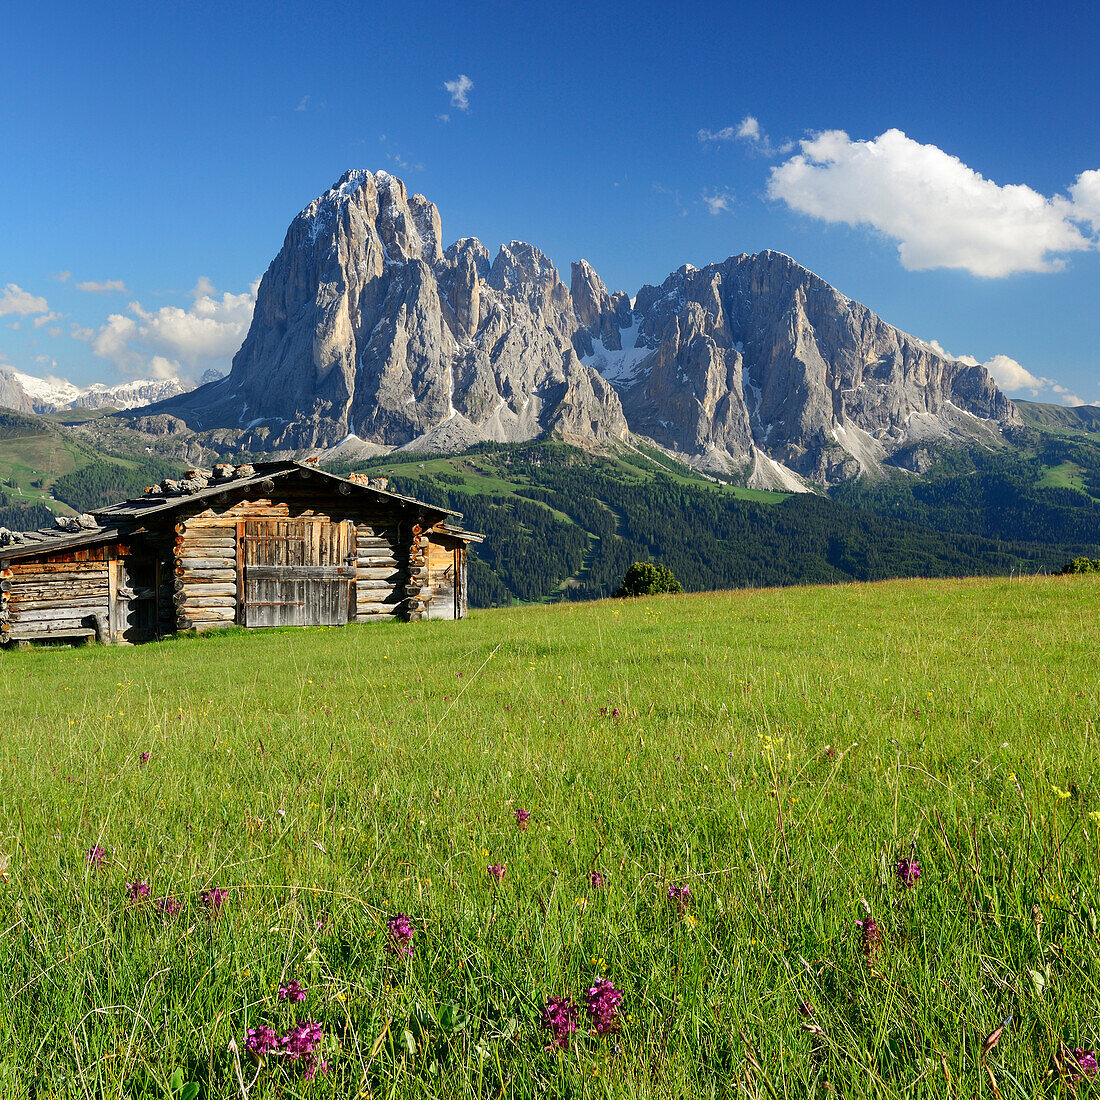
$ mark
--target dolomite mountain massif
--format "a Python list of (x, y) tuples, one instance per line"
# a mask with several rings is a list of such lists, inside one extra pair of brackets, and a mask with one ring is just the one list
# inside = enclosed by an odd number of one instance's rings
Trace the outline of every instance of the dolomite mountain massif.
[(227, 377), (141, 410), (140, 427), (153, 431), (166, 413), (199, 432), (234, 429), (241, 447), (258, 450), (323, 449), (459, 451), (481, 441), (522, 441), (550, 434), (590, 446), (644, 436), (698, 468), (738, 476), (760, 487), (801, 488), (805, 481), (830, 485), (893, 461), (919, 470), (925, 442), (944, 439), (992, 441), (1020, 421), (1016, 408), (997, 388), (984, 368), (947, 357), (891, 326), (786, 256), (772, 251), (736, 256), (701, 269), (687, 265), (635, 295), (611, 293), (586, 261), (573, 264), (568, 288), (544, 253), (520, 241), (501, 247), (494, 258), (477, 239), (463, 237), (444, 251), (437, 207), (386, 172), (350, 171), (296, 217), (261, 283), (251, 327)]

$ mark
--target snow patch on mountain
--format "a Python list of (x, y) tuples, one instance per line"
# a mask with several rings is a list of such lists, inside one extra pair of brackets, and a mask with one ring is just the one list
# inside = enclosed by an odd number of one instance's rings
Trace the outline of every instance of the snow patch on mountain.
[(50, 377), (43, 378), (10, 369), (5, 375), (18, 385), (35, 413), (43, 414), (75, 409), (100, 409), (107, 408), (125, 410), (137, 408), (187, 392), (191, 388), (176, 378), (162, 379), (140, 379), (114, 385), (98, 383), (82, 388), (65, 379)]

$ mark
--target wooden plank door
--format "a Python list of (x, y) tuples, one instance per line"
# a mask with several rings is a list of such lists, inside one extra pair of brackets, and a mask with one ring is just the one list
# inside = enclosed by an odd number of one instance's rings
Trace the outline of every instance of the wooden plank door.
[(112, 572), (109, 631), (115, 640), (133, 643), (150, 640), (156, 637), (158, 613), (157, 563), (153, 557), (132, 556), (115, 560), (109, 564)]
[(348, 622), (352, 586), (355, 576), (354, 525), (349, 522), (334, 523), (319, 519), (272, 519), (245, 520), (239, 553), (243, 571), (243, 622), (248, 627), (337, 625)]

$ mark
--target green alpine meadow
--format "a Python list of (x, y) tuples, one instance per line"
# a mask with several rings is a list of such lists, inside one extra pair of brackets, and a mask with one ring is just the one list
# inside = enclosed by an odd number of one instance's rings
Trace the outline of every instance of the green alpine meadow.
[(189, 635), (134, 648), (37, 649), (3, 654), (0, 691), (0, 1096), (55, 1098), (495, 1097), (1026, 1097), (1088, 1094), (1100, 1045), (1100, 791), (1097, 784), (1097, 684), (1100, 680), (1100, 578), (1085, 576), (905, 581), (665, 596), (474, 612), (466, 621)]

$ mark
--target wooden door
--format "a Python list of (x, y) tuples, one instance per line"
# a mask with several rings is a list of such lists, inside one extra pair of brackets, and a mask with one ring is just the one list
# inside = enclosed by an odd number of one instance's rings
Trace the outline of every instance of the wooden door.
[(350, 522), (335, 523), (319, 519), (259, 519), (244, 521), (239, 552), (243, 575), (243, 623), (249, 627), (335, 625), (348, 622), (355, 574), (355, 529)]
[(158, 611), (157, 563), (154, 557), (137, 555), (117, 559), (111, 563), (112, 572), (109, 630), (114, 640), (132, 643), (151, 640), (157, 635)]

